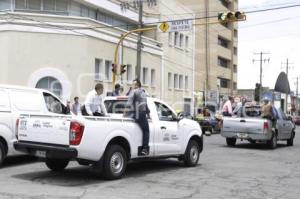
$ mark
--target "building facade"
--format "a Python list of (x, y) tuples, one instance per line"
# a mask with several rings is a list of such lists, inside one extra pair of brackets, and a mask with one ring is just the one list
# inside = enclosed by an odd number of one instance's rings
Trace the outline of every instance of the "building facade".
[[(95, 83), (102, 82), (106, 91), (111, 91), (113, 87), (112, 82), (112, 64), (115, 48), (120, 36), (129, 30), (137, 28), (137, 14), (131, 11), (124, 13), (120, 12), (120, 6), (104, 0), (98, 1), (38, 0), (5, 0), (0, 2), (0, 66), (1, 70), (0, 83), (19, 85), (48, 89), (52, 91), (65, 100), (78, 96), (83, 101), (88, 91), (94, 88)], [(144, 36), (142, 56), (148, 58), (143, 60), (142, 80), (146, 89), (152, 96), (161, 97), (160, 81), (161, 77), (161, 65), (163, 52), (159, 42)], [(135, 76), (136, 52), (136, 35), (133, 35), (124, 40), (123, 45), (119, 53), (120, 62), (128, 65), (127, 71), (123, 76), (118, 78), (119, 83), (123, 84), (125, 94)]]
[[(218, 103), (224, 97), (235, 94), (237, 89), (237, 48), (238, 36), (237, 23), (218, 24), (208, 24), (210, 23), (217, 22), (218, 18), (218, 13), (224, 12), (235, 11), (238, 9), (238, 0), (177, 0), (179, 1), (194, 12), (196, 20), (196, 39), (195, 43), (196, 47), (195, 56), (195, 92), (200, 92), (207, 93), (206, 97), (207, 101), (211, 100)], [(211, 93), (216, 94), (211, 97)]]

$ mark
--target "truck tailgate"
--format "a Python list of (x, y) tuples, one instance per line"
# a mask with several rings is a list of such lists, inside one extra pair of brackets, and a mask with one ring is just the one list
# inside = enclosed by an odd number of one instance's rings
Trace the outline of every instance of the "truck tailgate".
[(231, 118), (227, 117), (229, 118), (224, 118), (223, 125), (223, 132), (227, 132), (246, 133), (263, 133), (264, 129), (263, 128), (264, 120), (259, 118), (239, 118), (241, 117), (235, 118)]
[(19, 120), (18, 127), (18, 140), (23, 141), (43, 143), (62, 145), (69, 145), (70, 118), (65, 118), (52, 116), (45, 117), (33, 116), (27, 117), (21, 116)]

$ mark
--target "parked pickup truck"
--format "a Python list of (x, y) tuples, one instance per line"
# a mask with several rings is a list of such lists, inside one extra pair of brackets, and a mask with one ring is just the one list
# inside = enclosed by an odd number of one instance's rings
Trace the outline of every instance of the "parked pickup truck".
[(105, 100), (105, 105), (110, 116), (106, 117), (102, 117), (86, 116), (86, 117), (53, 113), (48, 114), (25, 114), (21, 115), (17, 124), (17, 134), (18, 140), (14, 143), (14, 147), (18, 150), (43, 158), (48, 168), (54, 171), (60, 171), (67, 167), (70, 160), (77, 160), (79, 164), (86, 165), (91, 165), (95, 169), (99, 169), (106, 179), (114, 179), (121, 178), (126, 168), (127, 162), (131, 160), (161, 158), (177, 158), (188, 166), (194, 166), (198, 163), (199, 157), (203, 147), (203, 138), (201, 128), (197, 122), (184, 118), (182, 119), (177, 117), (174, 110), (162, 101), (152, 98), (148, 98), (147, 101), (150, 112), (151, 119), (149, 119), (150, 135), (150, 152), (149, 156), (138, 156), (138, 149), (142, 142), (142, 133), (138, 125), (131, 118), (124, 118), (122, 114), (127, 101), (127, 97), (107, 97)]
[(277, 146), (277, 140), (286, 140), (288, 146), (292, 146), (295, 135), (295, 127), (293, 123), (284, 113), (281, 109), (275, 109), (276, 115), (276, 124), (272, 129), (272, 124), (270, 120), (261, 118), (261, 106), (249, 106), (247, 107), (241, 107), (241, 111), (240, 109), (237, 116), (229, 117), (224, 117), (223, 122), (223, 126), (221, 131), (221, 135), (226, 138), (227, 146), (234, 146), (237, 139), (246, 140), (252, 143), (256, 143), (258, 141), (266, 142), (270, 149), (275, 149)]

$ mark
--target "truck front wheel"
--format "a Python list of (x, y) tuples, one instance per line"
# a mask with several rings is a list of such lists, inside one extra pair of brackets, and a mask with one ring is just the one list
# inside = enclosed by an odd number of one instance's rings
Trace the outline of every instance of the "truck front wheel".
[(1, 167), (3, 163), (5, 158), (6, 154), (5, 148), (1, 141), (0, 142), (0, 165)]
[(293, 142), (295, 135), (295, 131), (293, 130), (291, 134), (291, 138), (287, 140), (287, 146), (293, 146)]
[(45, 162), (47, 167), (53, 171), (57, 171), (56, 172), (64, 170), (67, 166), (69, 162), (69, 160), (67, 159), (61, 159), (47, 158)]
[(197, 165), (198, 161), (199, 161), (200, 153), (200, 148), (198, 144), (195, 140), (190, 140), (187, 147), (186, 152), (185, 150), (184, 161), (185, 165), (190, 167), (193, 166)]
[(103, 174), (106, 179), (111, 180), (118, 179), (122, 177), (126, 169), (127, 165), (127, 157), (124, 148), (118, 145), (112, 145), (108, 147), (104, 155), (103, 170)]

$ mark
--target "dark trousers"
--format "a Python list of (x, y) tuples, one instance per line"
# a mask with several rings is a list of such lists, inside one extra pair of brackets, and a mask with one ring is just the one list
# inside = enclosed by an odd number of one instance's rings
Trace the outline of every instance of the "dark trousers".
[(138, 112), (140, 113), (136, 113), (135, 118), (134, 118), (137, 124), (138, 124), (142, 131), (143, 135), (143, 144), (142, 142), (143, 147), (148, 147), (149, 143), (149, 126), (148, 121), (146, 116), (146, 112)]

